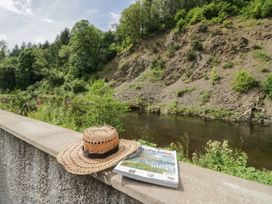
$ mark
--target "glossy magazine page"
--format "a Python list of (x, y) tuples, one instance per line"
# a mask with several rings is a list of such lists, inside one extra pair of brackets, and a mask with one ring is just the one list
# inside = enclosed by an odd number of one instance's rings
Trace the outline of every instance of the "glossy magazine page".
[(113, 171), (122, 175), (139, 180), (148, 182), (160, 185), (176, 188), (178, 187), (179, 180), (178, 175), (178, 168), (176, 155), (175, 151), (164, 150), (147, 146), (142, 145), (135, 154), (131, 155), (127, 158), (118, 164)]

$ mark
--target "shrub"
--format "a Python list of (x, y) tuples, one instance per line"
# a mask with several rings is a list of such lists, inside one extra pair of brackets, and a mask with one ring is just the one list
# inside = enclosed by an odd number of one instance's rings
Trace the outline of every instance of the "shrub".
[(242, 93), (248, 92), (251, 88), (256, 87), (258, 84), (254, 77), (247, 71), (245, 70), (238, 70), (240, 71), (236, 72), (235, 76), (231, 84), (233, 90), (237, 92)]
[(186, 57), (188, 61), (192, 61), (196, 59), (196, 55), (194, 51), (192, 50), (190, 50), (186, 53)]
[(201, 93), (201, 100), (202, 104), (207, 104), (205, 103), (209, 102), (210, 98), (211, 98), (212, 92), (210, 91), (205, 91)]
[(261, 84), (262, 89), (271, 100), (272, 100), (272, 74), (268, 74), (266, 78)]
[(0, 90), (7, 91), (13, 90), (16, 86), (15, 69), (16, 68), (12, 66), (8, 66), (6, 67), (0, 67)]
[(258, 50), (254, 52), (253, 55), (255, 58), (260, 60), (264, 62), (268, 62), (272, 60), (272, 58), (263, 51)]
[(165, 62), (162, 58), (158, 57), (158, 58), (154, 60), (151, 64), (151, 69), (164, 69), (165, 67)]
[(224, 69), (233, 68), (233, 67), (235, 64), (235, 63), (231, 61), (229, 62), (228, 62), (225, 64), (223, 66)]
[(177, 91), (176, 93), (178, 97), (182, 97), (184, 94), (189, 93), (195, 90), (195, 88), (193, 87), (184, 87), (186, 88)]
[(74, 80), (72, 81), (71, 86), (73, 93), (80, 93), (86, 91), (86, 86), (84, 81), (79, 79)]
[(186, 17), (187, 11), (184, 9), (179, 10), (176, 14), (175, 17), (174, 16), (176, 22), (177, 22), (181, 19), (184, 19)]
[(249, 3), (249, 4), (245, 9), (245, 14), (251, 17), (256, 18), (260, 18), (271, 17), (272, 15), (272, 1), (270, 0), (254, 0)]
[(49, 86), (53, 88), (61, 85), (65, 82), (65, 76), (63, 72), (56, 70), (58, 69), (54, 69), (50, 71), (47, 78)]
[(201, 42), (197, 40), (193, 40), (195, 41), (192, 41), (191, 46), (193, 50), (199, 51), (203, 50), (203, 46)]
[(186, 17), (186, 22), (190, 23), (188, 24), (191, 25), (195, 24), (204, 20), (203, 11), (203, 9), (199, 7), (194, 7), (196, 8), (191, 9), (188, 13)]
[(179, 49), (179, 46), (175, 45), (174, 46), (168, 47), (166, 50), (166, 56), (169, 58), (171, 58), (175, 56), (175, 52)]
[(227, 141), (220, 142), (216, 141), (209, 141), (206, 145), (205, 150), (205, 154), (199, 155), (195, 154), (193, 158), (193, 163), (208, 168), (223, 172), (232, 175), (258, 182), (270, 185), (272, 185), (272, 172), (265, 170), (258, 170), (252, 167), (247, 167), (247, 161), (248, 157), (244, 152), (230, 148)]
[(213, 68), (210, 75), (210, 79), (213, 85), (217, 84), (218, 82), (219, 84), (220, 79), (221, 79), (216, 69), (214, 68)]
[(180, 31), (184, 30), (186, 23), (184, 19), (182, 17), (177, 23), (177, 27)]

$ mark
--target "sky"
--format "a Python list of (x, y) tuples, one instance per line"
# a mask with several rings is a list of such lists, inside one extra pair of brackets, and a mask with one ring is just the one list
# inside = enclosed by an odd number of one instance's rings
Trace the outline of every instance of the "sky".
[(0, 0), (0, 40), (4, 40), (8, 43), (8, 47), (11, 48), (16, 44), (21, 45), (22, 41), (35, 43), (44, 42), (48, 40), (52, 42), (59, 33), (66, 27), (71, 28), (74, 24), (76, 22), (82, 19), (87, 19), (92, 24), (104, 31), (111, 29), (111, 25), (118, 22), (123, 9), (127, 7), (136, 0)]

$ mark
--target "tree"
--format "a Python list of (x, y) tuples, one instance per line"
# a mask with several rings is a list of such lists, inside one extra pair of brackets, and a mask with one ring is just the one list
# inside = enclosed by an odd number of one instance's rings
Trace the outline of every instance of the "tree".
[(140, 2), (136, 2), (123, 11), (120, 19), (120, 23), (117, 29), (118, 34), (120, 35), (123, 40), (123, 41), (134, 42), (142, 37), (143, 37), (143, 23), (142, 18), (141, 7)]
[(16, 85), (15, 72), (15, 67), (10, 65), (8, 66), (0, 66), (0, 90), (7, 91), (13, 90), (14, 89)]
[(56, 44), (59, 48), (64, 45), (68, 45), (69, 44), (70, 36), (70, 30), (67, 28), (65, 28), (56, 38), (55, 42)]
[(16, 80), (18, 88), (23, 89), (27, 88), (28, 86), (33, 84), (42, 79), (41, 68), (37, 62), (37, 58), (36, 58), (34, 49), (29, 48), (31, 49), (26, 49), (23, 51), (21, 53), (19, 57), (18, 70), (17, 68), (16, 75)]
[(5, 41), (3, 40), (1, 40), (0, 43), (0, 60), (3, 60), (5, 58), (7, 49), (7, 45)]
[(10, 52), (10, 56), (17, 57), (19, 56), (20, 50), (18, 45), (16, 44), (11, 53)]
[(69, 66), (70, 68), (69, 73), (74, 77), (82, 77), (89, 73), (90, 73), (96, 70), (99, 64), (100, 60), (101, 37), (102, 32), (89, 23), (87, 20), (81, 20), (75, 24), (75, 25), (72, 29), (71, 34), (71, 38), (69, 43), (70, 49)]

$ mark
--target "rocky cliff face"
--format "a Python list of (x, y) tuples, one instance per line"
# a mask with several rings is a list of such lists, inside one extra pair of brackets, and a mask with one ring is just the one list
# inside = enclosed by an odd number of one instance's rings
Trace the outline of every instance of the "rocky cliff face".
[(272, 19), (258, 20), (245, 20), (233, 19), (223, 25), (206, 25), (202, 24), (190, 27), (187, 31), (183, 32), (170, 31), (166, 33), (155, 35), (138, 43), (126, 52), (116, 58), (105, 68), (104, 73), (108, 73), (104, 77), (109, 81), (114, 81), (116, 85), (117, 97), (121, 99), (129, 102), (132, 106), (157, 107), (157, 110), (173, 104), (184, 107), (213, 108), (235, 112), (235, 117), (246, 120), (252, 118), (252, 113), (251, 109), (256, 108), (257, 112), (265, 120), (272, 116), (272, 102), (266, 98), (259, 88), (254, 88), (247, 92), (240, 94), (233, 91), (231, 87), (231, 83), (236, 72), (241, 69), (245, 69), (254, 76), (257, 81), (263, 81), (267, 74), (272, 71)]

